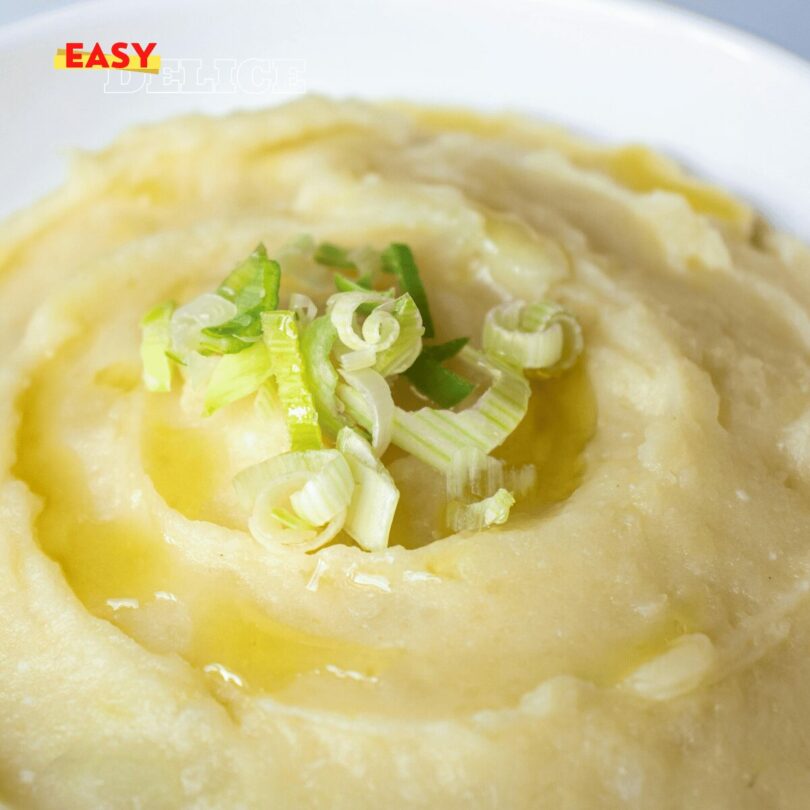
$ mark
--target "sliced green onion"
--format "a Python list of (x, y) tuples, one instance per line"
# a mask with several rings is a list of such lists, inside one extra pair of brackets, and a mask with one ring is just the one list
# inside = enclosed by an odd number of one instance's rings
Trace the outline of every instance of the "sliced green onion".
[(237, 475), (233, 482), (238, 495), (244, 505), (252, 510), (249, 526), (256, 539), (268, 546), (283, 545), (294, 545), (303, 550), (311, 550), (319, 547), (335, 536), (343, 525), (355, 487), (353, 475), (346, 459), (336, 450), (285, 453), (248, 468)]
[(430, 359), (440, 363), (450, 359), (458, 354), (469, 342), (469, 338), (465, 337), (459, 337), (441, 344), (432, 345), (423, 347), (422, 354)]
[(290, 502), (296, 515), (302, 520), (316, 526), (324, 525), (349, 506), (354, 489), (354, 480), (346, 460), (338, 451), (320, 451), (330, 453), (330, 457), (302, 488), (290, 496)]
[(278, 310), (261, 314), (264, 339), (269, 355), (272, 373), (275, 378), (281, 403), (285, 412), (285, 419), (291, 442), (293, 451), (317, 449), (323, 446), (317, 411), (305, 378), (304, 363), (299, 343), (297, 321), (294, 312)]
[(217, 326), (230, 321), (237, 313), (237, 306), (232, 302), (215, 293), (204, 293), (176, 310), (172, 315), (170, 328), (171, 334), (171, 350), (182, 362), (186, 362), (189, 353), (199, 350), (203, 329)]
[(322, 265), (344, 269), (356, 269), (356, 265), (350, 257), (350, 252), (347, 250), (329, 242), (321, 242), (315, 250), (314, 257), (315, 261)]
[(272, 481), (268, 482), (255, 499), (248, 524), (248, 528), (255, 539), (268, 549), (272, 549), (280, 545), (287, 546), (295, 546), (308, 550), (319, 534), (315, 527), (311, 526), (293, 514), (290, 510), (278, 505), (289, 502), (289, 497), (308, 480), (306, 473), (290, 473), (278, 477)]
[[(341, 274), (335, 272), (334, 279), (336, 289), (340, 292), (367, 292), (372, 291), (372, 277), (368, 274), (357, 279), (356, 281), (349, 279)], [(369, 315), (378, 304), (369, 302), (357, 306), (357, 313), (361, 315)], [(390, 290), (380, 293), (390, 298), (393, 298), (393, 291)]]
[(376, 353), (371, 349), (365, 349), (354, 351), (336, 351), (342, 369), (349, 371), (355, 371), (374, 366), (376, 358)]
[(452, 408), (468, 397), (475, 388), (475, 384), (443, 366), (438, 362), (423, 352), (405, 373), (412, 385), (422, 394), (441, 408)]
[(423, 347), (420, 355), (405, 373), (413, 386), (423, 395), (442, 408), (452, 408), (469, 396), (475, 388), (474, 384), (455, 372), (443, 367), (441, 363), (453, 357), (461, 351), (468, 342), (468, 338), (462, 337), (441, 344)]
[(380, 268), (380, 254), (369, 246), (364, 246), (350, 250), (345, 249), (331, 243), (326, 242), (320, 244), (315, 251), (315, 261), (323, 265), (341, 269), (356, 270), (361, 276), (355, 281), (351, 281), (341, 274), (336, 274), (335, 282), (340, 291), (351, 291), (352, 288), (340, 286), (346, 282), (356, 284), (365, 289), (372, 289), (375, 276)]
[(493, 495), (471, 504), (464, 504), (454, 501), (448, 504), (447, 511), (447, 524), (453, 531), (480, 530), (491, 526), (505, 523), (508, 519), (511, 508), (515, 502), (513, 495), (506, 489), (501, 488)]
[(398, 277), (403, 291), (408, 293), (414, 301), (420, 312), (426, 338), (432, 338), (434, 334), (434, 329), (426, 293), (423, 285), (411, 250), (407, 245), (399, 243), (392, 243), (382, 254), (382, 267), (385, 272), (394, 274)]
[(317, 316), (317, 307), (310, 297), (306, 295), (298, 293), (291, 293), (289, 300), (289, 309), (295, 313), (301, 327), (307, 327)]
[(406, 293), (395, 300), (391, 306), (391, 313), (399, 324), (399, 332), (397, 338), (390, 347), (378, 353), (374, 366), (377, 371), (385, 377), (403, 372), (411, 366), (419, 355), (422, 349), (422, 337), (424, 330), (421, 314), (412, 297)]
[(355, 281), (339, 273), (334, 274), (335, 287), (340, 292), (367, 292), (371, 290), (371, 283), (368, 277), (361, 277)]
[(260, 243), (255, 250), (228, 275), (218, 288), (217, 293), (236, 305), (240, 314), (261, 307), (270, 310), (277, 308), (280, 279), (280, 268), (276, 262), (268, 258), (264, 244)]
[(305, 479), (290, 496), (290, 506), (299, 518), (314, 526), (322, 525), (333, 518), (340, 510), (347, 507), (353, 491), (353, 479), (340, 452), (336, 450), (288, 451), (249, 467), (239, 473), (234, 480), (234, 486), (240, 500), (245, 507), (250, 508), (265, 488), (291, 475), (302, 475)]
[[(478, 530), (506, 522), (516, 499), (536, 486), (535, 466), (510, 467), (489, 454), (515, 430), (527, 412), (530, 387), (522, 371), (556, 374), (572, 366), (582, 349), (582, 334), (576, 319), (560, 306), (546, 301), (530, 304), (514, 300), (489, 311), (483, 329), (484, 352), (470, 348), (465, 337), (426, 347), (421, 340), (434, 334), (428, 300), (410, 247), (394, 242), (381, 255), (368, 247), (349, 251), (326, 241), (316, 247), (308, 236), (281, 251), (319, 274), (320, 285), (329, 275), (316, 264), (356, 271), (360, 278), (333, 274), (338, 292), (330, 297), (323, 317), (309, 295), (291, 294), (288, 310), (277, 310), (281, 269), (261, 245), (225, 279), (215, 294), (205, 293), (177, 310), (170, 302), (154, 308), (143, 318), (141, 352), (147, 390), (169, 391), (174, 359), (187, 382), (182, 405), (209, 413), (255, 392), (259, 413), (283, 411), (292, 450), (240, 472), (234, 485), (250, 513), (249, 528), (258, 541), (270, 548), (289, 545), (308, 552), (330, 541), (343, 528), (366, 551), (386, 548), (399, 497), (398, 489), (379, 459), (391, 443), (447, 474), (447, 524), (455, 531)], [(439, 407), (407, 411), (395, 406), (387, 377), (405, 373), (415, 388)], [(491, 380), (479, 398), (464, 410), (453, 410), (474, 392), (476, 384), (442, 365), (457, 355), (459, 362)], [(402, 294), (375, 291), (375, 275), (381, 269), (396, 276)], [(323, 450), (322, 428), (336, 439), (337, 450)]]
[(530, 464), (517, 467), (509, 467), (502, 461), (484, 453), (480, 449), (473, 447), (462, 447), (454, 454), (446, 475), (447, 496), (450, 501), (468, 502), (493, 495), (499, 488), (505, 488), (518, 497), (524, 497), (536, 484), (536, 468)]
[(549, 374), (561, 373), (572, 366), (581, 352), (583, 345), (581, 330), (577, 320), (561, 306), (547, 301), (528, 304), (521, 301), (513, 301), (498, 306), (489, 311), (484, 322), (483, 341), (485, 351), (527, 370), (541, 370)]
[(347, 513), (344, 509), (323, 527), (317, 528), (294, 528), (288, 527), (286, 518), (290, 512), (271, 506), (279, 499), (272, 489), (268, 489), (257, 501), (248, 523), (248, 527), (253, 537), (268, 550), (274, 551), (280, 546), (294, 548), (298, 551), (305, 553), (317, 550), (332, 540), (342, 530)]
[[(348, 385), (338, 385), (338, 396), (346, 403), (347, 399), (353, 403), (353, 407), (360, 407), (364, 413), (368, 414), (368, 423), (373, 451), (377, 457), (381, 457), (391, 442), (392, 426), (395, 408), (390, 388), (382, 375), (370, 368), (352, 372), (342, 369), (340, 373)], [(362, 399), (362, 406), (355, 403), (356, 395)]]
[(345, 457), (351, 470), (355, 484), (353, 496), (348, 508), (344, 530), (366, 551), (377, 551), (387, 547), (390, 531), (400, 496), (399, 492), (392, 478), (383, 465), (375, 456), (371, 446), (355, 431), (347, 427), (341, 430), (337, 437), (337, 448)]
[[(525, 415), (531, 391), (528, 381), (516, 368), (466, 346), (459, 355), (462, 361), (487, 373), (492, 379), (492, 384), (473, 405), (460, 412), (424, 407), (415, 411), (406, 411), (396, 406), (394, 415), (392, 443), (438, 469), (444, 471), (448, 469), (456, 452), (461, 448), (472, 446), (487, 454), (503, 442), (516, 428)], [(371, 421), (369, 410), (358, 397), (343, 400), (348, 412), (361, 426), (370, 431)]]
[(204, 415), (210, 415), (223, 406), (256, 392), (269, 377), (271, 373), (271, 361), (264, 344), (258, 343), (239, 353), (225, 355), (218, 360), (205, 390), (204, 407)]
[(219, 327), (213, 327), (202, 330), (198, 350), (205, 354), (221, 355), (237, 353), (256, 343), (261, 341), (261, 329), (260, 320), (248, 314), (238, 316)]
[(505, 523), (516, 496), (523, 496), (533, 488), (536, 480), (536, 469), (532, 464), (510, 469), (503, 461), (494, 458), (473, 447), (463, 447), (454, 454), (446, 479), (448, 503), (446, 516), (448, 525), (452, 530), (482, 529), (494, 524)]
[(337, 337), (337, 331), (328, 316), (322, 316), (315, 319), (303, 332), (301, 339), (301, 350), (304, 361), (305, 378), (317, 411), (320, 425), (330, 436), (336, 436), (345, 423), (341, 416), (341, 406), (336, 395), (336, 391), (339, 380), (338, 375), (330, 359), (330, 354)]
[(169, 301), (158, 305), (145, 314), (140, 323), (142, 334), (140, 353), (143, 367), (142, 376), (146, 389), (155, 392), (166, 392), (171, 390), (172, 372), (171, 362), (167, 353), (170, 349), (171, 341), (171, 318), (175, 308), (174, 302)]
[(503, 463), (475, 447), (469, 446), (460, 448), (454, 453), (446, 475), (447, 495), (449, 500), (469, 500), (489, 496), (503, 486)]
[[(392, 346), (399, 335), (400, 325), (396, 318), (385, 305), (392, 303), (387, 295), (371, 291), (359, 292), (335, 293), (327, 302), (327, 313), (336, 329), (341, 342), (349, 349), (356, 350), (372, 349), (376, 352), (384, 351)], [(358, 335), (357, 326), (357, 309), (365, 304), (374, 304), (376, 308), (364, 319)]]
[(486, 454), (498, 446), (513, 432), (525, 415), (531, 391), (528, 382), (522, 374), (512, 367), (466, 346), (459, 355), (462, 361), (487, 373), (492, 379), (492, 384), (473, 405), (463, 411), (439, 410), (425, 407), (415, 411), (395, 410), (393, 441), (397, 446), (439, 469), (446, 470), (459, 447), (474, 446)]
[(263, 244), (259, 244), (255, 251), (231, 272), (218, 289), (217, 294), (234, 304), (237, 309), (236, 315), (223, 324), (203, 329), (200, 350), (218, 353), (232, 353), (241, 351), (261, 338), (261, 313), (277, 309), (281, 269), (278, 262), (269, 259)]
[(321, 469), (334, 451), (328, 450), (290, 451), (277, 455), (246, 468), (238, 473), (233, 480), (235, 491), (243, 507), (250, 510), (261, 491), (268, 485), (288, 475), (295, 474), (305, 474), (306, 480)]
[(308, 536), (314, 536), (313, 526), (300, 518), (291, 511), (283, 507), (276, 507), (271, 509), (270, 514), (274, 518), (285, 527), (303, 532)]

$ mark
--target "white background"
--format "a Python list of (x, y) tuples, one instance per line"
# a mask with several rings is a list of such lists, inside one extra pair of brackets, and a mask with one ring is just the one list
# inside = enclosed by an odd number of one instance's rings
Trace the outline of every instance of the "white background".
[[(661, 0), (697, 12), (736, 26), (771, 41), (810, 59), (810, 0)], [(59, 8), (78, 0), (0, 0), (0, 25), (32, 14)]]

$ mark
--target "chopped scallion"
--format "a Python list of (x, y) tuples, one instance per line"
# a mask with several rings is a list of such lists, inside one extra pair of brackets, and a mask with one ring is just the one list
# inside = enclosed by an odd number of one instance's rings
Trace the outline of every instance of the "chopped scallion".
[(303, 332), (301, 339), (301, 349), (304, 361), (304, 370), (306, 381), (316, 407), (321, 427), (329, 434), (334, 437), (345, 424), (340, 415), (340, 406), (335, 392), (339, 381), (338, 375), (330, 359), (330, 354), (337, 337), (337, 331), (328, 316), (322, 316), (315, 319)]
[(257, 343), (242, 352), (225, 355), (218, 360), (205, 390), (204, 414), (209, 415), (224, 406), (256, 392), (271, 374), (271, 362), (265, 344)]
[(355, 431), (347, 427), (341, 430), (337, 438), (337, 448), (347, 460), (355, 482), (354, 492), (348, 508), (344, 529), (364, 550), (377, 551), (387, 547), (390, 532), (400, 495), (392, 478), (383, 465), (375, 456), (370, 445)]
[(310, 390), (305, 379), (304, 362), (299, 342), (297, 320), (294, 312), (278, 310), (261, 314), (264, 340), (270, 359), (271, 372), (275, 378), (281, 403), (285, 411), (285, 418), (293, 451), (317, 449), (323, 446), (318, 416)]
[(404, 374), (418, 391), (441, 408), (453, 408), (469, 396), (475, 388), (475, 384), (443, 366), (424, 351)]
[(202, 349), (210, 352), (227, 354), (241, 351), (261, 338), (261, 314), (278, 308), (278, 297), (281, 271), (278, 262), (268, 258), (264, 244), (259, 244), (255, 251), (231, 272), (218, 288), (217, 294), (234, 304), (237, 310), (235, 316), (223, 324), (203, 329)]
[(494, 308), (486, 315), (483, 331), (483, 342), (485, 351), (527, 370), (542, 371), (547, 374), (561, 373), (571, 367), (581, 352), (583, 343), (580, 326), (574, 317), (559, 305), (546, 301), (529, 304), (519, 301), (512, 301)]
[(460, 337), (441, 344), (432, 345), (423, 347), (422, 354), (423, 355), (437, 362), (443, 362), (452, 358), (458, 354), (469, 342), (469, 338), (465, 337)]
[(314, 258), (317, 263), (327, 266), (345, 269), (356, 269), (356, 265), (349, 255), (349, 251), (334, 244), (329, 242), (321, 242), (315, 250)]
[(383, 272), (397, 275), (403, 291), (408, 293), (414, 301), (420, 312), (426, 338), (432, 338), (434, 334), (434, 328), (427, 297), (420, 275), (411, 250), (407, 245), (399, 243), (393, 243), (381, 254)]
[(479, 530), (505, 523), (508, 519), (511, 508), (516, 501), (513, 496), (508, 490), (501, 488), (493, 495), (471, 504), (461, 504), (457, 502), (451, 502), (447, 509), (447, 518), (448, 526), (454, 531)]

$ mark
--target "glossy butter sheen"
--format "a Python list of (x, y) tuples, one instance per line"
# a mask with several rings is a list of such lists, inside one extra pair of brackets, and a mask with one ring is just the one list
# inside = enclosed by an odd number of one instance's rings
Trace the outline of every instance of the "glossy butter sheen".
[[(65, 189), (4, 224), (0, 233), (0, 350), (0, 612), (0, 794), (23, 807), (83, 808), (139, 800), (143, 806), (277, 807), (669, 807), (685, 796), (692, 807), (800, 807), (810, 789), (806, 768), (808, 593), (810, 296), (808, 249), (770, 229), (747, 204), (684, 174), (677, 165), (641, 147), (603, 148), (516, 116), (482, 117), (467, 111), (367, 105), (308, 98), (285, 107), (216, 119), (188, 118), (130, 132), (103, 153), (78, 157)], [(553, 297), (573, 311), (583, 326), (587, 351), (575, 368), (559, 379), (534, 380), (530, 412), (498, 453), (512, 463), (535, 463), (539, 486), (502, 528), (448, 537), (442, 521), (445, 487), (439, 475), (393, 448), (385, 460), (403, 494), (389, 549), (371, 554), (340, 541), (314, 554), (269, 553), (252, 539), (230, 482), (240, 469), (287, 448), (282, 416), (245, 400), (203, 418), (185, 393), (145, 394), (139, 381), (138, 318), (159, 299), (186, 300), (212, 286), (262, 239), (271, 252), (302, 232), (345, 245), (409, 243), (419, 261), (441, 340), (465, 334), (478, 344), (483, 314), (503, 299)], [(328, 272), (311, 268), (283, 277), (282, 300), (297, 290), (322, 303), (334, 287)]]

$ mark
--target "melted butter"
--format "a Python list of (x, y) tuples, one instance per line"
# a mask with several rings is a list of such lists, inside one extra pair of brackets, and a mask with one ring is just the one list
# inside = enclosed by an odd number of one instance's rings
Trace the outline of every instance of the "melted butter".
[[(596, 401), (588, 376), (585, 362), (580, 361), (574, 368), (559, 378), (532, 381), (532, 393), (526, 415), (516, 430), (494, 454), (511, 465), (533, 464), (537, 471), (537, 483), (532, 492), (518, 500), (512, 511), (513, 521), (521, 515), (537, 516), (545, 508), (566, 499), (579, 486), (584, 470), (583, 451), (594, 432), (596, 424)], [(403, 459), (400, 451), (393, 447), (383, 459), (390, 467), (401, 493), (401, 502), (392, 530), (391, 543), (417, 549), (449, 533), (444, 525), (445, 500), (443, 476), (413, 459)], [(429, 572), (446, 577), (455, 576), (460, 549), (440, 548), (427, 563)], [(400, 381), (397, 403), (409, 410), (425, 404), (416, 395), (407, 391)]]
[(587, 374), (586, 363), (581, 359), (570, 371), (558, 378), (532, 381), (532, 392), (527, 413), (518, 427), (494, 454), (512, 465), (534, 464), (537, 471), (537, 484), (532, 493), (516, 503), (512, 514), (529, 513), (537, 514), (538, 508), (561, 501), (571, 495), (580, 483), (584, 470), (583, 452), (595, 430), (597, 413), (595, 396)]
[[(391, 653), (305, 632), (271, 618), (261, 605), (247, 597), (233, 574), (200, 568), (187, 561), (179, 549), (166, 543), (156, 525), (135, 510), (122, 510), (112, 519), (100, 520), (87, 485), (86, 471), (81, 459), (60, 437), (59, 396), (64, 397), (56, 373), (46, 370), (22, 400), (16, 475), (42, 498), (42, 509), (36, 521), (36, 536), (44, 552), (60, 564), (67, 582), (90, 613), (114, 624), (147, 649), (160, 654), (175, 653), (204, 672), (216, 690), (223, 680), (257, 691), (281, 691), (300, 675), (323, 675), (338, 684), (333, 672), (349, 671), (372, 682), (387, 664)], [(168, 432), (155, 439), (164, 441), (165, 452), (177, 451), (189, 466), (190, 458), (180, 436)], [(192, 465), (200, 448), (191, 448)]]
[(177, 396), (160, 396), (149, 398), (147, 415), (145, 419), (142, 448), (144, 468), (158, 491), (170, 507), (195, 520), (206, 520), (228, 526), (233, 525), (226, 510), (218, 508), (217, 493), (231, 491), (231, 482), (228, 476), (228, 466), (223, 461), (229, 457), (223, 434), (200, 426), (183, 427), (175, 418)]
[[(90, 459), (83, 459), (67, 443), (76, 400), (66, 396), (71, 376), (52, 365), (45, 368), (22, 402), (17, 473), (44, 501), (35, 529), (42, 549), (62, 566), (66, 580), (90, 613), (113, 624), (151, 652), (179, 655), (204, 674), (214, 694), (228, 698), (222, 687), (242, 686), (249, 691), (272, 692), (283, 698), (366, 706), (370, 689), (387, 689), (380, 675), (388, 672), (396, 652), (370, 648), (300, 630), (272, 618), (261, 604), (245, 596), (233, 574), (197, 568), (179, 549), (165, 542), (158, 527), (135, 506), (121, 507), (102, 520), (87, 483)], [(518, 507), (527, 514), (537, 514), (547, 505), (566, 497), (577, 487), (583, 471), (582, 453), (595, 423), (594, 397), (582, 364), (559, 379), (534, 382), (530, 409), (515, 436), (502, 447), (502, 456), (512, 463), (535, 463), (540, 474), (537, 494)], [(172, 416), (169, 398), (154, 397), (155, 407), (141, 427), (152, 474), (166, 455), (182, 458), (160, 482), (164, 495), (176, 488), (176, 498), (183, 498), (176, 478), (189, 483), (189, 475), (210, 479), (212, 474), (201, 458), (210, 452), (208, 428), (198, 433)], [(430, 527), (421, 526), (404, 540), (409, 545), (420, 545), (435, 539)], [(84, 398), (111, 396), (106, 374), (101, 385), (79, 387)], [(97, 403), (85, 409), (83, 399), (80, 414), (105, 412)], [(416, 508), (404, 510), (404, 517), (422, 512), (417, 492)], [(418, 474), (412, 477), (422, 487), (429, 478)], [(193, 503), (176, 500), (175, 505), (197, 508)], [(418, 527), (399, 524), (408, 532)]]
[(255, 407), (255, 397), (247, 397), (208, 417), (202, 417), (184, 409), (180, 392), (176, 390), (169, 394), (145, 396), (141, 434), (141, 452), (144, 469), (157, 490), (170, 506), (190, 519), (208, 521), (225, 527), (242, 529), (246, 528), (247, 516), (237, 497), (233, 484), (234, 476), (247, 467), (288, 449), (287, 431), (281, 413)]

